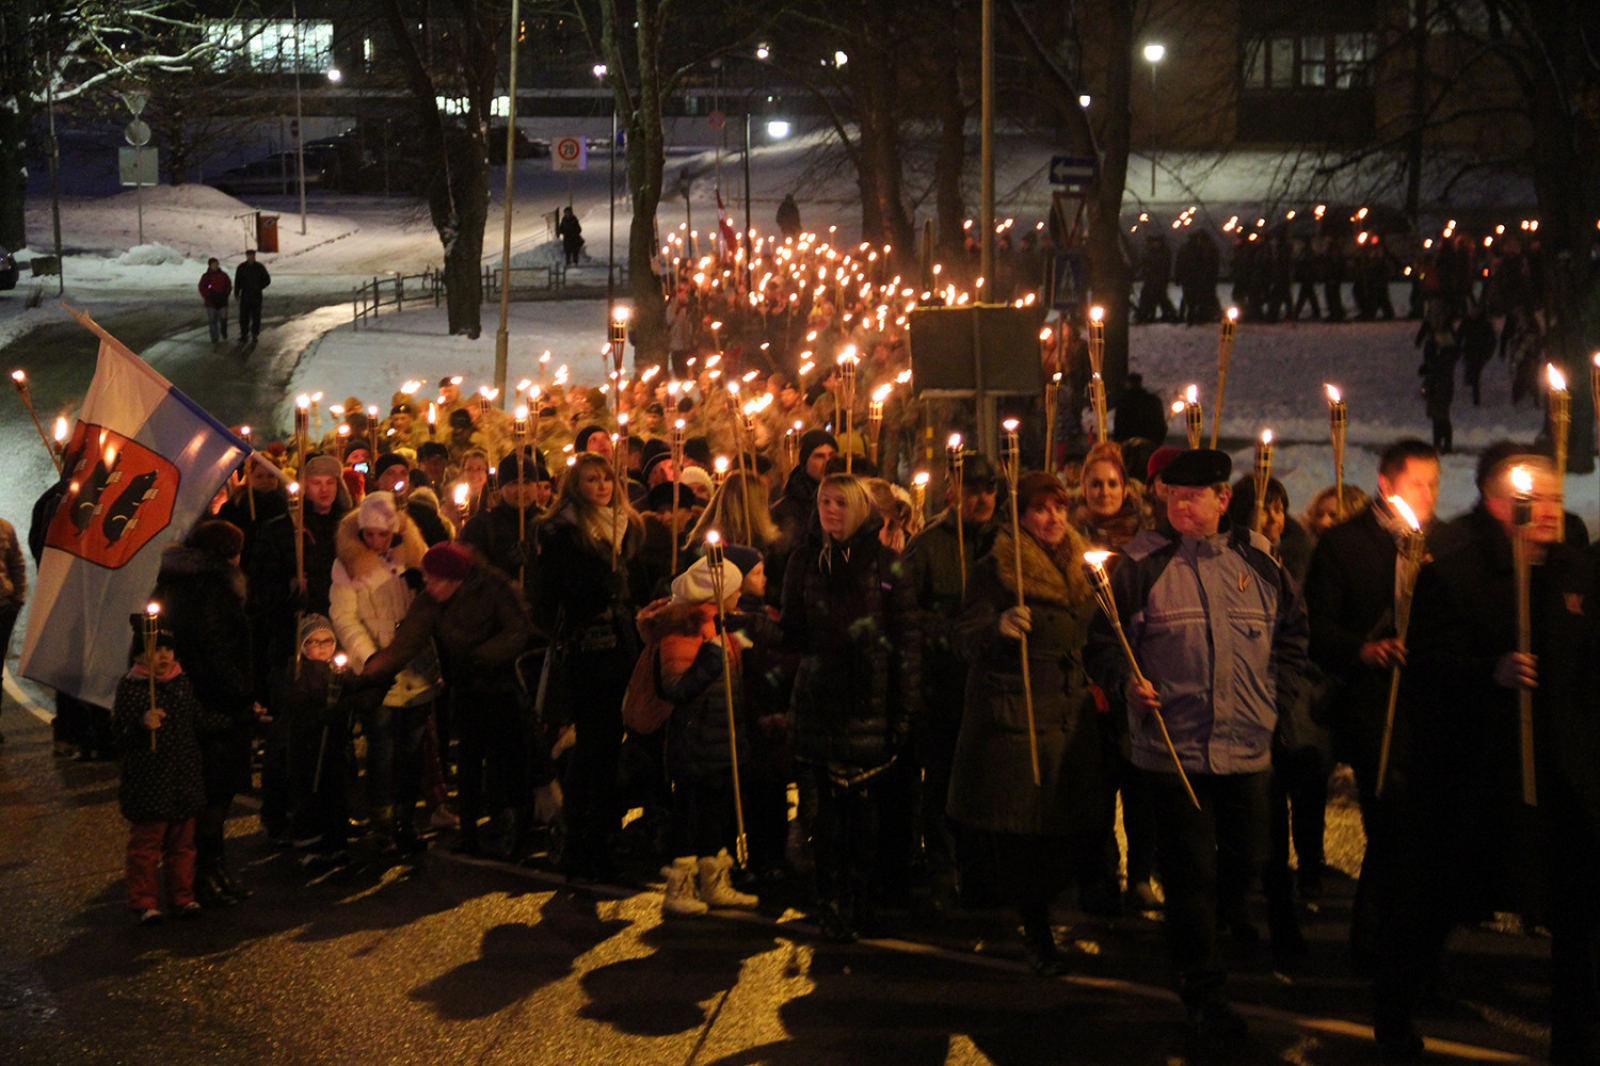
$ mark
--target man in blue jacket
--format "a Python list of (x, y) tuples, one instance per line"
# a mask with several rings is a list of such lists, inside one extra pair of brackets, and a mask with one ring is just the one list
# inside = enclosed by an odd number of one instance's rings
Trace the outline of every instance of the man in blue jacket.
[[(1299, 593), (1261, 535), (1231, 525), (1226, 518), (1232, 461), (1220, 450), (1195, 449), (1184, 452), (1162, 471), (1163, 493), (1171, 531), (1144, 530), (1122, 551), (1111, 578), (1117, 610), (1145, 680), (1136, 681), (1108, 619), (1097, 618), (1084, 654), (1089, 674), (1104, 690), (1124, 693), (1130, 721), (1133, 759), (1156, 806), (1158, 859), (1166, 897), (1166, 935), (1189, 1025), (1197, 1037), (1241, 1036), (1246, 1023), (1224, 998), (1225, 973), (1215, 951), (1218, 916), (1236, 925), (1249, 885), (1266, 865), (1271, 742), (1280, 708), (1293, 702), (1307, 658), (1308, 622)], [(1161, 732), (1163, 718), (1177, 756), (1200, 802), (1191, 803)]]

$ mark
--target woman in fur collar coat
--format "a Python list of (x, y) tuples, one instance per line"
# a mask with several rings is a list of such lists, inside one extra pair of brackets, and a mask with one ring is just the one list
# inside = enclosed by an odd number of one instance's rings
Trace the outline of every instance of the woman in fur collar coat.
[[(992, 835), (1004, 885), (1021, 912), (1030, 964), (1042, 974), (1061, 971), (1049, 920), (1049, 902), (1062, 885), (1063, 862), (1070, 857), (1080, 870), (1092, 867), (1103, 806), (1100, 741), (1080, 656), (1096, 606), (1081, 557), (1087, 542), (1069, 525), (1067, 493), (1051, 475), (1035, 473), (1022, 477), (1017, 493), (1020, 512), (1024, 607), (1017, 606), (1016, 546), (1009, 528), (998, 533), (992, 552), (977, 564), (956, 631), (956, 647), (970, 664), (964, 712), (954, 760), (948, 810), (951, 817)], [(1026, 634), (1041, 784), (1034, 785), (1019, 651), (1021, 635)]]
[[(379, 491), (364, 496), (359, 508), (341, 521), (336, 538), (338, 558), (333, 567), (329, 617), (352, 670), (360, 672), (371, 655), (391, 642), (415, 595), (404, 574), (420, 569), (427, 546), (420, 530), (389, 492)], [(396, 845), (414, 851), (417, 840), (412, 818), (421, 785), (424, 734), (439, 688), (441, 674), (430, 644), (402, 670), (381, 700), (366, 700), (361, 707), (362, 728), (369, 741), (366, 792), (373, 825), (389, 828)]]

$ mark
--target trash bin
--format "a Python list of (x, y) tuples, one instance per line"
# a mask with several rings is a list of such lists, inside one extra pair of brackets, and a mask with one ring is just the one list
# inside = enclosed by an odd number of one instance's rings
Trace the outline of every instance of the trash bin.
[(262, 214), (258, 212), (256, 217), (257, 221), (256, 234), (258, 251), (275, 253), (279, 250), (278, 239), (278, 224), (279, 216)]

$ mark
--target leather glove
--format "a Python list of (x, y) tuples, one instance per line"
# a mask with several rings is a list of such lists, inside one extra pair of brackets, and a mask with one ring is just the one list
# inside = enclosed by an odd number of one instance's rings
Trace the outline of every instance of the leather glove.
[(999, 631), (1002, 636), (1014, 640), (1021, 640), (1027, 633), (1031, 632), (1031, 613), (1029, 608), (1025, 606), (1014, 606), (1007, 609), (1001, 616), (999, 622)]

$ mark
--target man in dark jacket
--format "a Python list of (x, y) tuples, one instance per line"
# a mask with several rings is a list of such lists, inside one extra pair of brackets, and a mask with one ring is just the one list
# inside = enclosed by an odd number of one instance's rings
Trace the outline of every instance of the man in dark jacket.
[[(1292, 579), (1273, 557), (1266, 538), (1226, 523), (1231, 460), (1220, 450), (1195, 449), (1183, 453), (1162, 470), (1170, 532), (1146, 529), (1127, 545), (1110, 578), (1116, 606), (1143, 677), (1136, 677), (1108, 620), (1097, 616), (1085, 654), (1086, 671), (1107, 693), (1122, 693), (1128, 712), (1133, 757), (1157, 812), (1158, 861), (1166, 896), (1166, 936), (1191, 1031), (1199, 1037), (1237, 1037), (1246, 1024), (1223, 995), (1226, 975), (1216, 948), (1218, 919), (1235, 928), (1244, 920), (1240, 914), (1219, 914), (1219, 905), (1241, 901), (1267, 861), (1270, 748), (1279, 713), (1296, 699), (1306, 658), (1307, 627), (1304, 606)], [(1191, 801), (1173, 764), (1174, 751), (1200, 803)]]
[[(985, 882), (975, 849), (960, 838), (957, 825), (947, 818), (945, 810), (955, 746), (961, 724), (968, 667), (954, 647), (954, 628), (961, 613), (966, 581), (980, 559), (988, 553), (1001, 526), (996, 519), (996, 474), (990, 462), (980, 455), (965, 460), (959, 495), (953, 482), (947, 490), (947, 507), (907, 547), (905, 556), (918, 606), (918, 620), (924, 648), (921, 710), (912, 724), (913, 782), (920, 776), (923, 847), (936, 903), (949, 903), (957, 893), (980, 896)], [(959, 517), (963, 533), (958, 540), (956, 525)]]
[(782, 589), (783, 575), (789, 553), (805, 540), (814, 522), (816, 510), (816, 493), (830, 462), (838, 452), (837, 440), (824, 429), (812, 429), (801, 437), (798, 460), (787, 481), (782, 497), (772, 506), (771, 517), (782, 535), (778, 550), (774, 554), (768, 580), (769, 602), (776, 602), (777, 590)]
[[(1386, 897), (1385, 882), (1394, 869), (1387, 805), (1376, 799), (1377, 773), (1393, 667), (1404, 662), (1404, 650), (1394, 631), (1396, 564), (1405, 523), (1387, 501), (1392, 495), (1406, 502), (1423, 529), (1431, 531), (1441, 472), (1437, 452), (1423, 441), (1406, 439), (1390, 445), (1379, 458), (1378, 493), (1366, 511), (1326, 530), (1315, 548), (1305, 583), (1312, 659), (1340, 686), (1326, 714), (1336, 757), (1354, 768), (1367, 844), (1352, 916), (1350, 945), (1358, 970), (1370, 966), (1377, 944), (1377, 918)], [(1391, 766), (1403, 774), (1409, 734), (1407, 720), (1399, 719), (1399, 742), (1391, 746)]]
[(250, 613), (255, 643), (258, 647), (255, 684), (258, 698), (266, 699), (267, 679), (273, 664), (292, 661), (297, 643), (295, 613), (328, 614), (333, 565), (337, 558), (336, 533), (339, 523), (353, 505), (341, 479), (340, 461), (331, 456), (315, 456), (306, 463), (303, 475), (304, 507), (303, 555), (305, 582), (301, 587), (296, 566), (296, 508), (291, 506), (287, 512), (262, 525), (253, 549), (248, 573)]
[[(1415, 591), (1403, 694), (1416, 714), (1412, 778), (1401, 829), (1407, 876), (1396, 879), (1398, 901), (1385, 922), (1374, 994), (1376, 1039), (1391, 1058), (1420, 1058), (1423, 1043), (1411, 1026), (1412, 1014), (1454, 923), (1483, 909), (1544, 914), (1551, 934), (1551, 1063), (1568, 1064), (1600, 1062), (1600, 910), (1600, 782), (1593, 771), (1600, 757), (1600, 725), (1593, 712), (1595, 641), (1592, 562), (1570, 534), (1563, 543), (1560, 485), (1550, 459), (1529, 448), (1503, 445), (1487, 448), (1480, 470), (1480, 501), (1473, 511), (1441, 529)], [(1519, 653), (1513, 539), (1522, 536), (1530, 557), (1531, 653)], [(1525, 719), (1518, 705), (1527, 691), (1532, 715)], [(1520, 498), (1514, 482), (1519, 474), (1527, 477)]]
[(1157, 232), (1146, 236), (1140, 264), (1142, 283), (1136, 311), (1136, 321), (1146, 324), (1156, 321), (1171, 322), (1177, 319), (1177, 311), (1172, 304), (1168, 290), (1172, 273), (1172, 253), (1164, 235)]
[(534, 528), (542, 513), (535, 503), (536, 485), (546, 479), (540, 462), (517, 450), (503, 457), (497, 467), (498, 501), (467, 521), (459, 536), (460, 543), (476, 550), (486, 562), (520, 584), (527, 604), (535, 602), (533, 590), (536, 580), (537, 553), (532, 550)]
[(234, 280), (234, 292), (240, 306), (240, 339), (258, 340), (261, 326), (262, 303), (264, 291), (271, 283), (270, 273), (264, 264), (257, 262), (255, 250), (247, 250), (245, 261), (236, 268)]
[(565, 266), (578, 266), (580, 253), (584, 243), (581, 223), (576, 217), (571, 206), (566, 207), (557, 227), (557, 234), (562, 241)]

